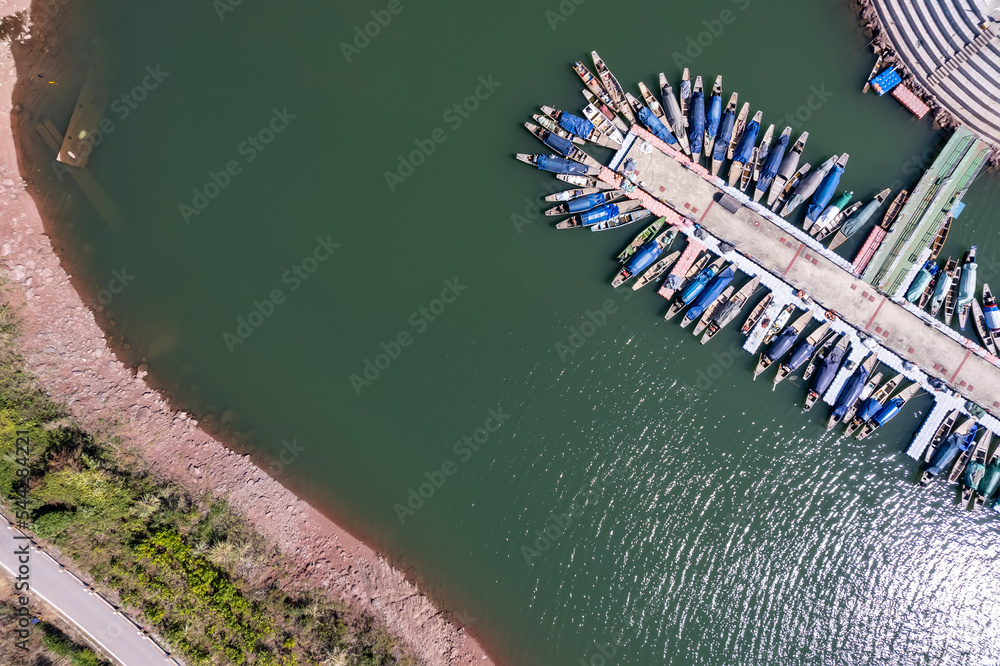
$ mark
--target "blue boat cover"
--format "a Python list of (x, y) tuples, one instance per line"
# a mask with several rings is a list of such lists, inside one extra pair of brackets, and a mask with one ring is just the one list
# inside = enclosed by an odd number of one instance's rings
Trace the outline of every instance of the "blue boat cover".
[(537, 159), (537, 167), (541, 170), (562, 174), (581, 175), (587, 175), (589, 169), (584, 165), (562, 157), (543, 155), (539, 155)]
[(658, 244), (655, 239), (645, 243), (640, 249), (629, 261), (625, 266), (630, 275), (634, 275), (652, 265), (663, 249)]
[(859, 397), (867, 382), (869, 373), (862, 364), (855, 372), (848, 381), (842, 390), (837, 400), (833, 414), (838, 418), (843, 418), (847, 411)]
[(564, 112), (560, 115), (559, 125), (564, 129), (579, 137), (586, 139), (590, 137), (594, 129), (594, 125), (589, 120)]
[(613, 204), (607, 204), (605, 205), (583, 213), (580, 216), (582, 226), (588, 226), (609, 220), (615, 217), (619, 214), (619, 209), (617, 205)]
[(751, 121), (746, 127), (737, 145), (736, 151), (734, 153), (733, 162), (738, 162), (743, 164), (747, 164), (751, 157), (753, 149), (756, 143), (757, 136), (761, 125), (755, 121)]
[(804, 340), (796, 347), (786, 364), (793, 371), (802, 365), (809, 357), (815, 348), (814, 344), (810, 344), (808, 340)]
[(964, 264), (960, 280), (958, 303), (959, 307), (965, 305), (971, 302), (975, 296), (975, 292), (977, 287), (977, 264), (974, 262)]
[(929, 261), (921, 268), (907, 292), (906, 298), (909, 302), (914, 303), (919, 299), (924, 292), (936, 273), (938, 269), (937, 265)]
[(893, 89), (897, 85), (901, 82), (901, 77), (896, 71), (894, 67), (890, 67), (871, 80), (871, 82), (878, 96), (882, 96)]
[(904, 403), (904, 399), (897, 397), (891, 400), (873, 417), (878, 426), (883, 426), (899, 413)]
[(789, 140), (789, 135), (783, 134), (779, 137), (777, 144), (772, 146), (765, 162), (764, 166), (758, 179), (757, 188), (762, 191), (766, 191), (770, 186), (779, 169), (785, 153)]
[(571, 141), (552, 133), (549, 133), (544, 140), (544, 143), (558, 153), (565, 156), (572, 152), (574, 147)]
[(699, 154), (701, 153), (703, 146), (705, 123), (705, 111), (704, 94), (701, 90), (693, 93), (691, 100), (691, 117), (689, 134), (690, 146), (692, 153)]
[(721, 160), (725, 159), (729, 143), (731, 142), (735, 120), (735, 112), (728, 110), (723, 113), (718, 134), (712, 156), (713, 160)]
[(845, 352), (844, 348), (836, 347), (831, 350), (823, 361), (813, 379), (811, 390), (821, 395), (827, 390), (835, 377)]
[(933, 475), (940, 473), (944, 469), (950, 467), (954, 460), (958, 457), (959, 453), (968, 449), (972, 442), (978, 429), (978, 424), (973, 424), (968, 434), (964, 436), (953, 434), (949, 435), (945, 442), (939, 447), (932, 458), (931, 465), (926, 471)]
[(670, 131), (654, 113), (647, 107), (642, 107), (639, 112), (638, 116), (640, 121), (657, 137), (669, 145), (677, 145), (677, 140)]
[(984, 301), (983, 308), (987, 326), (994, 333), (1000, 331), (1000, 311), (995, 301), (987, 303)]
[(806, 219), (815, 220), (829, 203), (839, 184), (844, 169), (838, 165), (834, 165), (834, 167), (827, 173), (814, 194), (812, 200), (807, 209)]
[(874, 398), (870, 397), (865, 402), (861, 408), (857, 413), (856, 416), (861, 422), (865, 422), (875, 415), (882, 408), (882, 404)]
[(707, 284), (715, 275), (715, 269), (710, 267), (701, 272), (682, 292), (680, 296), (680, 301), (686, 305), (692, 302), (701, 292)]
[(718, 130), (722, 113), (722, 100), (720, 95), (713, 95), (710, 99), (706, 123), (706, 133), (709, 138), (714, 138)]
[(568, 202), (567, 207), (569, 213), (574, 214), (582, 212), (605, 203), (604, 194), (599, 192), (587, 196), (579, 197)]
[(686, 314), (686, 319), (693, 320), (702, 315), (706, 307), (718, 298), (734, 279), (735, 273), (733, 267), (728, 267), (714, 278), (710, 284), (702, 291), (697, 300), (688, 311)]
[(797, 331), (789, 326), (782, 331), (772, 344), (766, 353), (765, 356), (773, 361), (776, 360), (788, 352), (798, 335)]

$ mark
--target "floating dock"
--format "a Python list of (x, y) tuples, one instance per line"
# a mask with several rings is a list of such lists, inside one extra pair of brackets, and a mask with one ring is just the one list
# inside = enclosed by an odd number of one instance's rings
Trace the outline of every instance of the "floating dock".
[[(629, 159), (634, 163), (638, 188), (627, 196), (641, 201), (652, 213), (663, 216), (715, 252), (723, 241), (736, 249), (724, 254), (744, 273), (761, 276), (763, 284), (775, 292), (775, 301), (787, 303), (793, 297), (812, 310), (817, 318), (831, 310), (852, 334), (852, 357), (862, 353), (862, 347), (878, 354), (880, 361), (922, 385), (937, 398), (952, 397), (960, 403), (970, 399), (995, 415), (1000, 413), (1000, 369), (994, 356), (956, 333), (930, 324), (913, 309), (897, 303), (851, 272), (851, 264), (818, 243), (811, 236), (749, 199), (745, 194), (729, 187), (639, 126), (633, 126), (624, 144), (601, 176), (604, 181), (620, 186), (623, 178), (613, 171)], [(743, 204), (733, 213), (717, 203), (726, 195)], [(929, 384), (932, 377), (950, 386), (958, 398)], [(844, 379), (839, 376), (824, 399), (831, 399)], [(753, 340), (747, 340), (747, 350), (756, 351)]]

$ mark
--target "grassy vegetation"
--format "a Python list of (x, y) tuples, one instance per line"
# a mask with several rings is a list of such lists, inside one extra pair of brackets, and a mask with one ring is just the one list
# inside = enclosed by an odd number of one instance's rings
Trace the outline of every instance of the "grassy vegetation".
[[(36, 535), (55, 544), (84, 571), (165, 640), (191, 664), (355, 664), (367, 666), (416, 663), (373, 617), (321, 594), (289, 594), (282, 589), (286, 564), (283, 557), (223, 502), (209, 497), (193, 497), (180, 488), (146, 473), (142, 461), (114, 437), (114, 424), (107, 424), (104, 432), (86, 432), (73, 424), (65, 409), (40, 390), (15, 349), (19, 323), (9, 305), (0, 304), (0, 495), (10, 510), (17, 469), (15, 450), (16, 431), (27, 431), (30, 442), (30, 510)], [(49, 649), (68, 649), (55, 637)], [(82, 655), (71, 663), (89, 664)]]

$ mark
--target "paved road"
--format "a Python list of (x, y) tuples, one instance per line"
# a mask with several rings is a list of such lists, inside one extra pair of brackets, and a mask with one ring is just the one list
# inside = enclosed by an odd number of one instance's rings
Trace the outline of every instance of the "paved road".
[[(175, 666), (176, 662), (164, 655), (159, 648), (147, 639), (126, 619), (119, 615), (98, 596), (87, 590), (77, 579), (40, 551), (29, 545), (29, 595), (32, 600), (41, 599), (45, 601), (102, 648), (105, 654), (124, 666)], [(23, 533), (7, 526), (7, 520), (0, 516), (0, 568), (7, 577), (15, 577), (20, 565), (16, 551), (30, 541), (15, 538)]]

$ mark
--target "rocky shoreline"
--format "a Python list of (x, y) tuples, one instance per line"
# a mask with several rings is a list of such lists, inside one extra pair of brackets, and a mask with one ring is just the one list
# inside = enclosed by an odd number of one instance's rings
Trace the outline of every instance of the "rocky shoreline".
[[(374, 614), (426, 664), (494, 664), (473, 637), (449, 618), (382, 556), (311, 507), (242, 455), (231, 450), (202, 430), (191, 416), (176, 411), (144, 379), (145, 372), (127, 367), (117, 358), (98, 322), (64, 269), (39, 211), (48, 208), (44, 186), (50, 156), (40, 150), (31, 109), (43, 90), (42, 70), (49, 76), (57, 70), (69, 81), (75, 63), (57, 62), (59, 21), (72, 21), (70, 4), (58, 2), (35, 2), (29, 15), (27, 0), (0, 0), (0, 12), (7, 38), (0, 46), (0, 113), (10, 113), (11, 124), (0, 132), (0, 273), (6, 282), (7, 298), (18, 307), (24, 326), (22, 342), (26, 365), (52, 397), (65, 402), (85, 427), (106, 429), (106, 423), (115, 421), (124, 445), (139, 450), (151, 469), (195, 492), (210, 492), (227, 498), (234, 510), (245, 516), (260, 533), (274, 542), (297, 567), (293, 581), (302, 588), (323, 589)], [(19, 35), (10, 42), (11, 25)]]
[[(883, 67), (895, 66), (904, 84), (912, 90), (930, 109), (935, 128), (946, 129), (955, 129), (961, 125), (947, 109), (942, 106), (935, 95), (924, 87), (909, 70), (894, 48), (892, 42), (882, 24), (872, 0), (851, 0), (851, 6), (858, 13), (862, 29), (869, 38), (875, 54), (883, 57)], [(994, 151), (989, 160), (989, 168), (996, 167), (1000, 161), (1000, 154)]]

